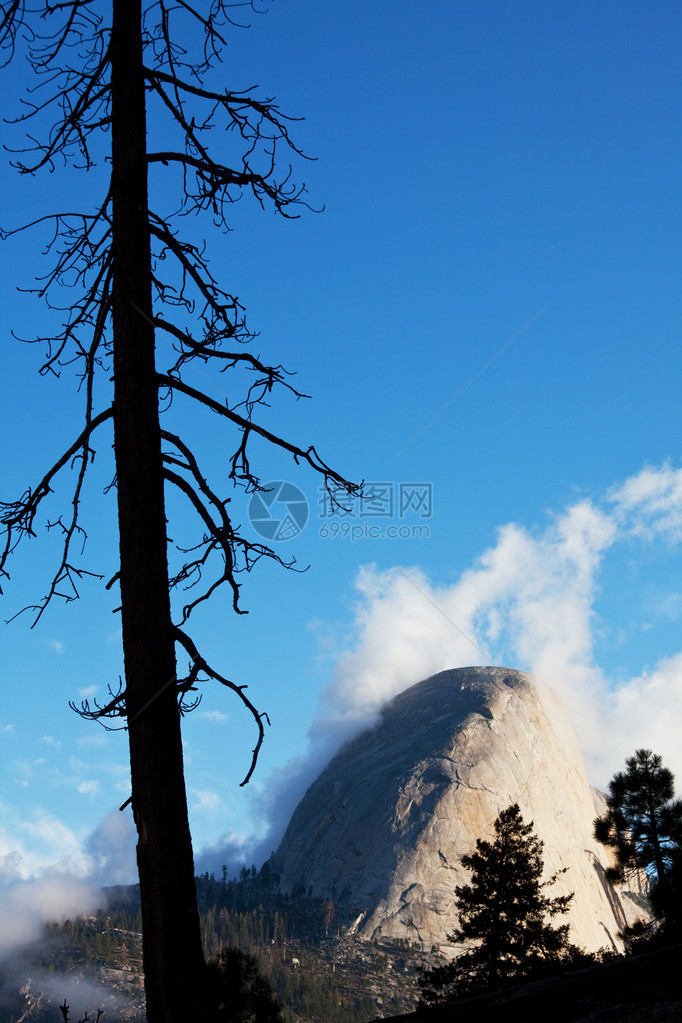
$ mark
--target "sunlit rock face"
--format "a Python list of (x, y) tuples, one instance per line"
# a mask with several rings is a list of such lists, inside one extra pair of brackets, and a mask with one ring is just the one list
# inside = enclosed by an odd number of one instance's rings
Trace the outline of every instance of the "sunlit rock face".
[(280, 846), (270, 862), (284, 894), (331, 899), (363, 938), (406, 938), (426, 946), (444, 945), (457, 919), (454, 888), (471, 880), (459, 860), (474, 849), (477, 838), (493, 839), (493, 822), (501, 810), (516, 801), (543, 841), (546, 875), (568, 868), (550, 892), (554, 895), (575, 892), (570, 921), (572, 941), (590, 950), (620, 946), (617, 934), (636, 907), (628, 895), (616, 892), (605, 880), (606, 851), (591, 837), (596, 808), (575, 737), (564, 708), (551, 690), (530, 675), (504, 668), (473, 667), (447, 670), (415, 685), (385, 705), (377, 725), (346, 745), (308, 790), (294, 814)]

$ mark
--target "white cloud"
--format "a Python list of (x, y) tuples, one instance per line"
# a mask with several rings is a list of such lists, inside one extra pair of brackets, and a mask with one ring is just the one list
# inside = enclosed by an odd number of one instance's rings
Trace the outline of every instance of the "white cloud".
[(633, 534), (651, 539), (662, 537), (676, 544), (682, 539), (682, 470), (675, 470), (668, 461), (659, 468), (648, 467), (618, 486), (613, 488), (607, 497), (613, 505), (616, 517), (627, 526)]
[(210, 789), (198, 790), (200, 789), (191, 789), (196, 801), (191, 808), (195, 810), (214, 812), (224, 809), (224, 804), (222, 799), (218, 793)]
[(671, 592), (666, 594), (657, 596), (653, 601), (653, 612), (657, 618), (672, 622), (679, 621), (682, 616), (682, 593), (678, 592)]
[(100, 731), (86, 736), (81, 736), (76, 741), (78, 746), (83, 747), (102, 747), (108, 744), (109, 740), (108, 735)]
[(64, 655), (64, 644), (59, 640), (53, 639), (46, 640), (48, 646), (55, 652), (59, 655)]
[[(544, 529), (532, 531), (513, 522), (500, 528), (495, 543), (450, 586), (435, 585), (418, 567), (362, 568), (355, 583), (359, 594), (355, 615), (355, 644), (338, 658), (309, 734), (308, 752), (274, 773), (254, 802), (260, 836), (246, 852), (246, 859), (267, 856), (279, 839), (298, 800), (344, 740), (370, 724), (384, 702), (407, 687), (445, 668), (493, 662), (532, 672), (551, 684), (562, 698), (574, 723), (592, 781), (603, 786), (636, 748), (647, 745), (660, 754), (682, 783), (682, 749), (678, 741), (682, 712), (682, 650), (634, 677), (611, 679), (596, 661), (595, 646), (600, 627), (595, 608), (600, 591), (600, 571), (607, 558), (624, 555), (632, 562), (646, 544), (668, 547), (682, 541), (682, 471), (666, 464), (657, 469), (649, 467), (596, 500), (580, 499), (552, 518)], [(231, 847), (213, 851), (213, 863), (245, 853), (242, 838)], [(671, 607), (677, 612), (679, 602), (675, 593), (668, 602), (659, 599), (661, 616), (669, 620)]]
[(218, 722), (225, 722), (229, 721), (229, 715), (218, 710), (214, 709), (215, 710), (208, 710), (200, 712), (198, 716), (202, 719)]
[[(21, 811), (8, 805), (0, 805), (0, 862), (7, 864), (11, 862), (22, 878), (27, 879), (51, 870), (61, 873), (69, 872), (81, 876), (87, 872), (87, 862), (83, 852), (82, 835), (76, 832), (53, 814), (38, 806), (24, 807)], [(0, 878), (8, 876), (0, 871)]]
[(602, 501), (580, 500), (555, 517), (544, 530), (534, 533), (514, 523), (500, 528), (496, 543), (450, 587), (436, 587), (417, 569), (378, 571), (370, 566), (361, 572), (356, 583), (361, 597), (355, 617), (359, 638), (354, 648), (339, 659), (311, 733), (315, 745), (332, 736), (343, 721), (368, 722), (383, 701), (414, 682), (449, 667), (486, 662), (482, 650), (492, 661), (528, 670), (549, 682), (561, 695), (576, 727), (592, 777), (603, 785), (635, 747), (649, 745), (661, 753), (673, 771), (682, 779), (682, 752), (677, 741), (682, 714), (682, 654), (660, 662), (640, 677), (610, 680), (595, 659), (596, 609), (601, 565), (618, 544), (629, 544), (628, 557), (637, 557), (632, 538), (668, 544), (682, 540), (682, 471), (665, 464), (659, 469), (649, 468), (608, 493)]
[(92, 912), (98, 906), (98, 894), (96, 888), (87, 881), (57, 872), (37, 879), (18, 881), (14, 878), (10, 884), (0, 884), (0, 957), (39, 937), (43, 924), (49, 921), (63, 921), (70, 916)]
[(15, 768), (19, 783), (24, 782), (28, 784), (35, 779), (36, 775), (40, 773), (39, 769), (46, 764), (45, 758), (36, 758), (31, 761), (23, 759), (15, 761)]
[(99, 793), (101, 789), (100, 783), (95, 780), (91, 779), (89, 780), (85, 780), (78, 784), (77, 789), (79, 793), (93, 797)]
[(672, 657), (662, 659), (653, 667), (619, 685), (599, 693), (604, 709), (604, 719), (610, 723), (609, 733), (605, 738), (602, 731), (602, 748), (597, 735), (594, 746), (587, 752), (591, 761), (597, 765), (602, 764), (607, 776), (613, 773), (614, 762), (620, 770), (626, 756), (632, 755), (636, 748), (649, 748), (663, 755), (665, 765), (673, 770), (677, 780), (677, 796), (682, 795), (682, 752), (679, 741), (682, 718), (682, 651)]
[(22, 862), (20, 854), (15, 850), (0, 856), (0, 884), (9, 881), (14, 881), (22, 879)]
[(136, 879), (135, 834), (131, 815), (113, 811), (104, 818), (91, 835), (79, 835), (54, 816), (38, 808), (20, 819), (10, 807), (2, 806), (0, 836), (0, 959), (20, 946), (38, 938), (44, 923), (90, 912), (103, 905), (102, 885), (134, 883)]
[(126, 811), (114, 810), (106, 815), (95, 830), (84, 842), (84, 847), (88, 860), (88, 876), (103, 885), (126, 884), (137, 883), (136, 853), (135, 848), (137, 838), (131, 811), (129, 807)]
[(61, 747), (61, 741), (57, 739), (54, 736), (46, 735), (40, 737), (40, 742), (58, 749)]

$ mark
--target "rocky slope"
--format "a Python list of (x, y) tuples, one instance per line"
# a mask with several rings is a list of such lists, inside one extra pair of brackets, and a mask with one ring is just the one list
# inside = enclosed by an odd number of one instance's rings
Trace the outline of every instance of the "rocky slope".
[(376, 726), (346, 745), (311, 786), (295, 812), (280, 846), (269, 863), (284, 896), (331, 899), (359, 935), (369, 939), (394, 938), (420, 942), (424, 948), (447, 945), (446, 937), (456, 922), (454, 887), (470, 880), (459, 859), (473, 850), (477, 837), (490, 838), (495, 816), (512, 802), (519, 802), (525, 821), (532, 820), (543, 843), (547, 875), (565, 869), (552, 893), (575, 892), (570, 919), (572, 940), (589, 950), (621, 946), (616, 934), (626, 921), (640, 915), (636, 894), (618, 893), (605, 881), (606, 852), (591, 836), (595, 807), (578, 746), (564, 708), (551, 690), (530, 675), (505, 668), (471, 667), (444, 671), (400, 694), (385, 707)]

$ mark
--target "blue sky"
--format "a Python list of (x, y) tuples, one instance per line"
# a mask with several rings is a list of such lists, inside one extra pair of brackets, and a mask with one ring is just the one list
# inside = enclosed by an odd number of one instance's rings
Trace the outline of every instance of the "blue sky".
[[(537, 672), (558, 689), (572, 714), (593, 780), (603, 785), (638, 745), (652, 745), (678, 772), (682, 646), (680, 418), (680, 14), (677, 3), (500, 3), (278, 0), (245, 31), (232, 31), (223, 68), (230, 89), (257, 84), (288, 112), (305, 117), (293, 134), (314, 160), (293, 167), (320, 213), (287, 223), (243, 200), (234, 211), (234, 231), (225, 237), (202, 224), (215, 272), (246, 305), (260, 355), (297, 371), (296, 385), (313, 399), (297, 403), (282, 391), (261, 421), (301, 445), (313, 442), (322, 456), (351, 477), (384, 484), (384, 497), (427, 492), (431, 508), (377, 516), (355, 509), (353, 538), (319, 513), (317, 479), (277, 453), (253, 447), (262, 478), (296, 483), (311, 507), (306, 529), (280, 547), (309, 571), (296, 575), (262, 562), (242, 587), (247, 616), (235, 619), (225, 592), (195, 620), (194, 636), (220, 670), (249, 686), (252, 698), (273, 723), (250, 792), (239, 789), (253, 740), (249, 722), (228, 694), (210, 689), (185, 729), (189, 799), (198, 862), (220, 865), (223, 845), (278, 822), (343, 735), (370, 719), (381, 700), (441, 668), (490, 661)], [(32, 631), (26, 615), (4, 627), (0, 852), (17, 875), (30, 876), (65, 859), (86, 874), (97, 861), (103, 833), (126, 860), (125, 815), (108, 816), (128, 795), (125, 733), (108, 733), (75, 717), (66, 704), (114, 684), (122, 668), (115, 595), (86, 580), (80, 602), (54, 606)], [(8, 333), (46, 333), (47, 314), (40, 302), (15, 291), (41, 271), (39, 236), (27, 232), (3, 243), (3, 495), (10, 499), (37, 478), (79, 428), (79, 401), (68, 373), (58, 382), (38, 378), (39, 352), (13, 342)], [(97, 192), (97, 186), (64, 174), (21, 180), (2, 164), (3, 227)], [(84, 565), (109, 577), (117, 570), (113, 499), (100, 493), (111, 478), (109, 439), (103, 436), (82, 515), (90, 536)], [(43, 533), (17, 553), (3, 601), (5, 619), (43, 594), (57, 547)], [(199, 441), (214, 478), (224, 472), (234, 438), (218, 424), (186, 418), (179, 408), (176, 421)], [(16, 67), (5, 72), (6, 107), (28, 78)], [(172, 202), (161, 174), (151, 177), (152, 201)], [(247, 502), (235, 494), (237, 517), (247, 522)], [(178, 507), (177, 531), (191, 528), (184, 509)]]

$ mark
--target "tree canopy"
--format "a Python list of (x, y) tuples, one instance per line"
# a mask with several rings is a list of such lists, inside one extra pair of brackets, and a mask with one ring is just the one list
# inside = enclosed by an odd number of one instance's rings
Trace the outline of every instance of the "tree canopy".
[(229, 948), (222, 951), (217, 959), (208, 961), (208, 975), (209, 1009), (213, 1023), (282, 1023), (282, 1013), (269, 982), (260, 972), (255, 957), (237, 948)]
[(543, 843), (533, 832), (533, 822), (524, 824), (518, 804), (513, 804), (500, 813), (494, 823), (495, 841), (477, 840), (475, 852), (462, 858), (461, 863), (472, 875), (471, 883), (455, 888), (460, 925), (447, 938), (454, 944), (465, 947), (457, 952), (453, 960), (419, 972), (419, 980), (423, 1002), (429, 1004), (501, 987), (545, 971), (568, 959), (578, 951), (568, 940), (568, 924), (554, 926), (552, 919), (567, 913), (573, 894), (549, 898), (544, 890), (555, 883), (557, 874), (542, 882), (544, 866), (542, 854)]
[(674, 776), (663, 764), (662, 757), (647, 749), (638, 749), (633, 756), (626, 759), (626, 770), (616, 773), (609, 783), (606, 813), (594, 821), (595, 838), (614, 852), (616, 862), (606, 874), (613, 883), (623, 882), (634, 871), (644, 871), (650, 879), (653, 906), (669, 927), (679, 923), (679, 865), (682, 847), (682, 800), (674, 800)]

